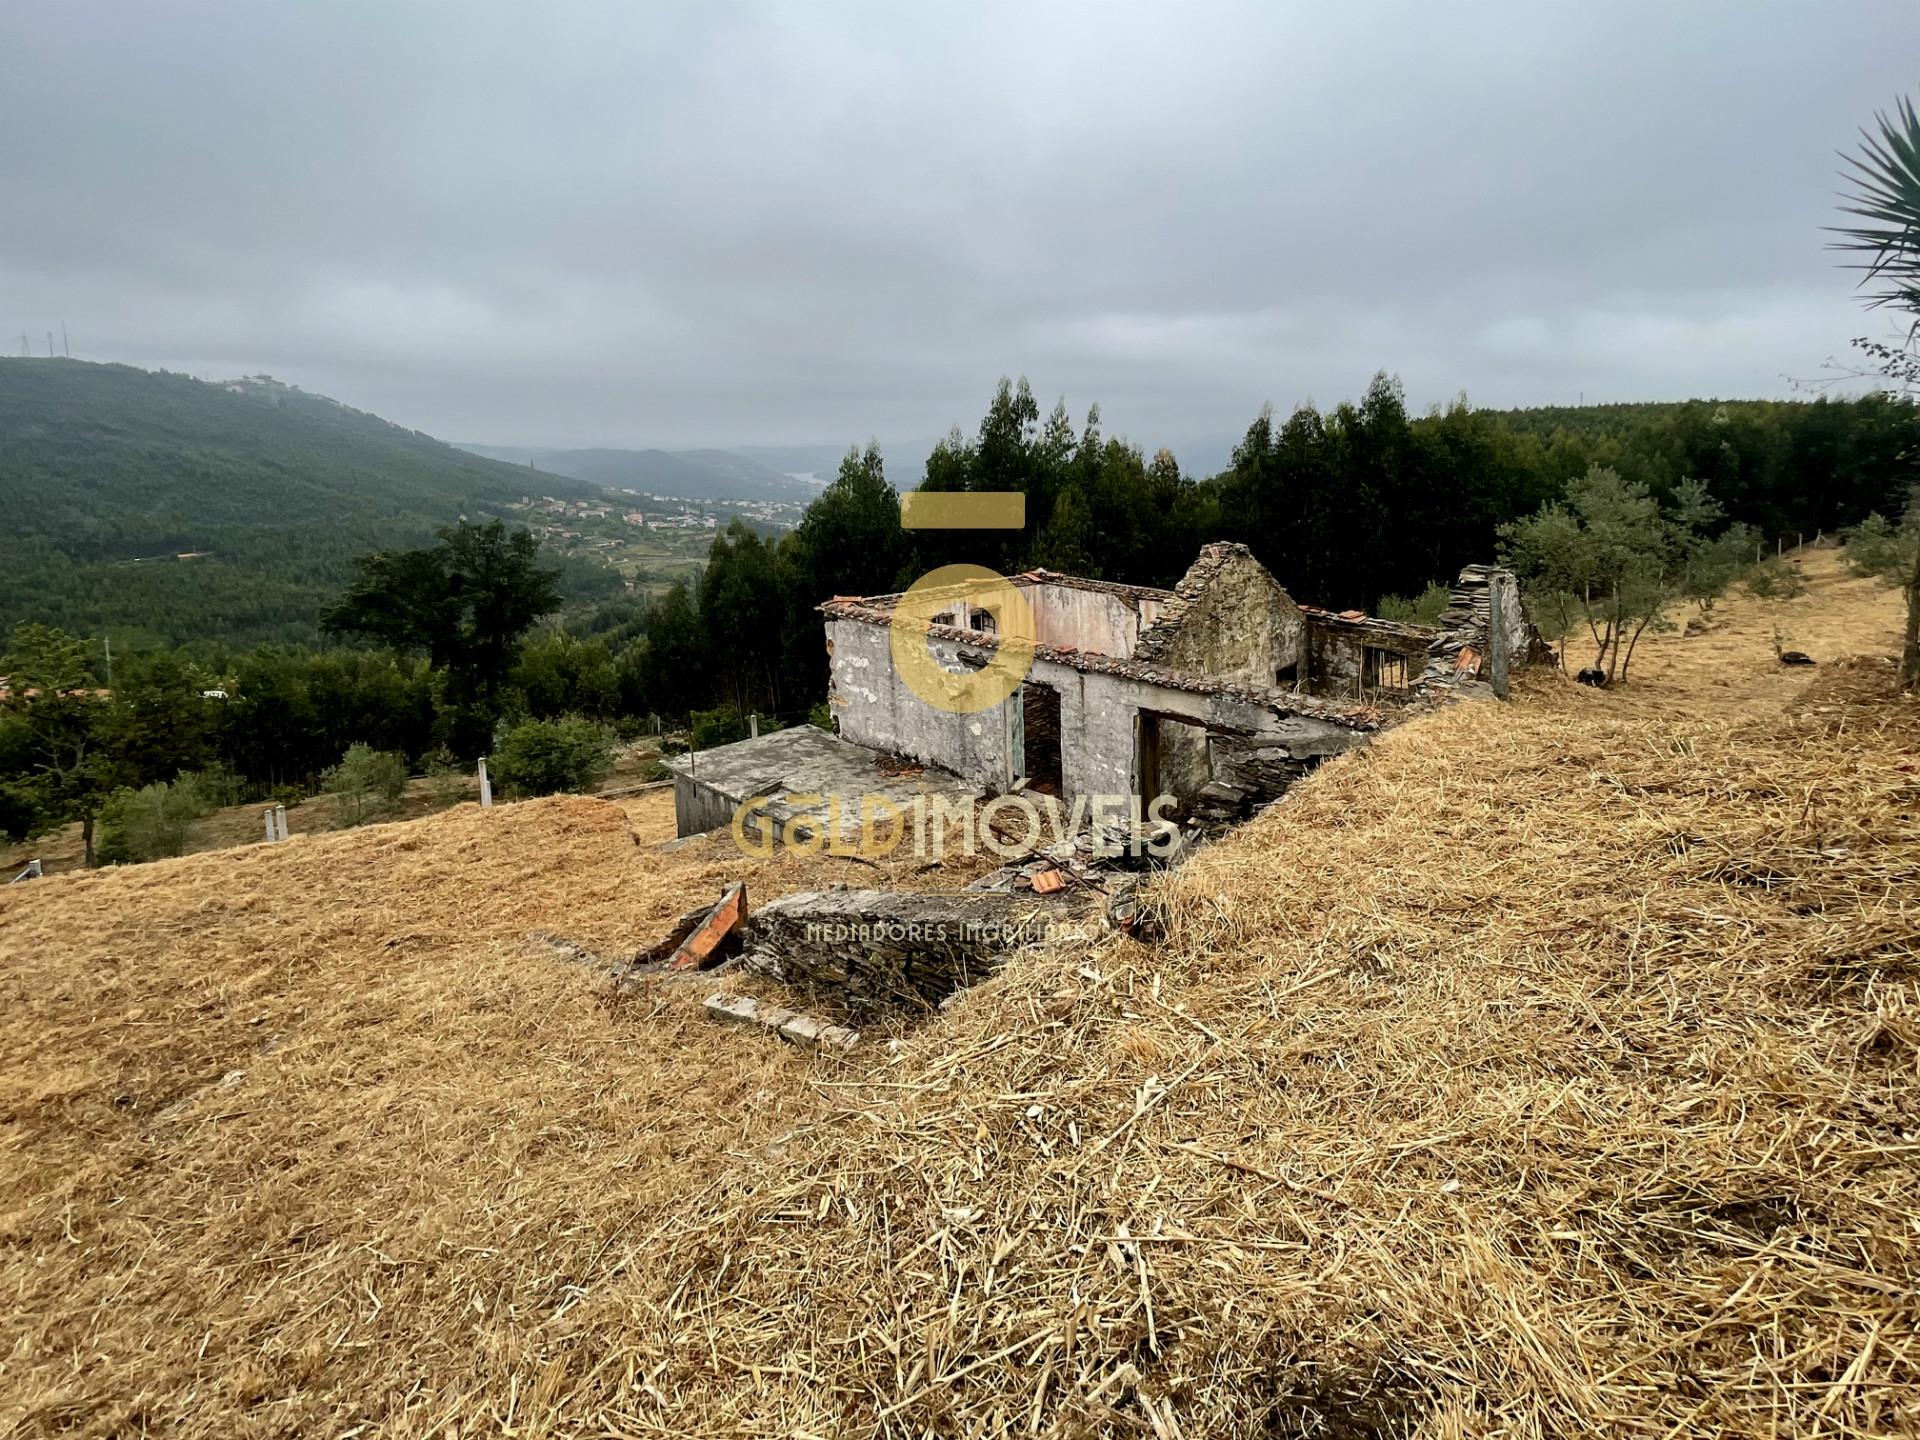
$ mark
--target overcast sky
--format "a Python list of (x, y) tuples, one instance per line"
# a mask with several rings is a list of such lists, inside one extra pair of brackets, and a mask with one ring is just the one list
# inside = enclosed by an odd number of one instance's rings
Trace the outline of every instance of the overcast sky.
[(1028, 374), (1044, 404), (1102, 402), (1110, 427), (1146, 444), (1242, 431), (1259, 406), (1356, 397), (1376, 368), (1400, 373), (1416, 407), (1465, 392), (1488, 405), (1782, 393), (1878, 322), (1863, 315), (1819, 228), (1832, 221), (1838, 149), (1920, 78), (1920, 6), (1908, 0), (1833, 3), (1329, 4), (872, 5), (155, 3), (8, 0), (0, 9), (0, 321), (9, 351), (67, 323), (75, 356), (221, 376), (261, 370), (450, 439), (524, 445), (669, 445), (907, 439), (975, 425), (1000, 374)]

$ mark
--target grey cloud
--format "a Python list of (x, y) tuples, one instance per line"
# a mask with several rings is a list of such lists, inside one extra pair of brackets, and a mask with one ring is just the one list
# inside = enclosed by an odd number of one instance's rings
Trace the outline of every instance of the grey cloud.
[(1400, 372), (1416, 405), (1466, 393), (1486, 404), (1780, 392), (1877, 323), (1861, 313), (1819, 230), (1832, 219), (1838, 148), (1910, 83), (1920, 16), (1908, 3), (1547, 6), (637, 6), (117, 4), (25, 0), (0, 10), (0, 79), (11, 119), (0, 149), (0, 326), (37, 335), (68, 321), (81, 355), (216, 374), (262, 369), (436, 434), (506, 444), (691, 444), (919, 437), (975, 420), (997, 375), (1014, 372), (1143, 441), (1238, 432), (1262, 402), (1338, 401), (1382, 367)]

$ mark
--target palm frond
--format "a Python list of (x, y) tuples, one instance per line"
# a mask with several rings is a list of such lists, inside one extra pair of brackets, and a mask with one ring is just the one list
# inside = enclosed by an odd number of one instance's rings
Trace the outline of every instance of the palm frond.
[(1830, 229), (1839, 237), (1831, 247), (1867, 257), (1849, 266), (1864, 271), (1859, 285), (1868, 292), (1869, 306), (1895, 306), (1913, 312), (1920, 325), (1920, 118), (1911, 99), (1901, 98), (1892, 116), (1876, 113), (1877, 134), (1863, 129), (1860, 153), (1841, 156), (1848, 169), (1842, 172), (1849, 186), (1841, 211), (1870, 223)]

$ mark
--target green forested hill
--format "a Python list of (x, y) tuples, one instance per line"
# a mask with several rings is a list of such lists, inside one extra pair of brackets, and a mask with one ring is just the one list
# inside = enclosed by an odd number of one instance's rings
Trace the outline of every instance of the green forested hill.
[[(527, 470), (473, 455), (332, 401), (264, 380), (219, 386), (168, 373), (58, 359), (4, 359), (0, 368), (0, 629), (35, 619), (86, 634), (108, 629), (180, 643), (211, 638), (240, 644), (313, 639), (317, 613), (346, 580), (352, 557), (371, 549), (419, 543), (461, 515), (491, 514), (529, 489)], [(543, 475), (538, 487), (549, 494), (588, 493), (591, 488)], [(591, 591), (601, 579), (584, 573), (573, 578)]]

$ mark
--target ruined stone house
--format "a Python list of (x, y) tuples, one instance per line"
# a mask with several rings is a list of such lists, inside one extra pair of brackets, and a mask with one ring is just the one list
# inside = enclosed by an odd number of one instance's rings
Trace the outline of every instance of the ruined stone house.
[[(1032, 613), (1035, 644), (1032, 666), (1017, 690), (991, 709), (965, 714), (928, 704), (895, 672), (891, 625), (902, 596), (835, 597), (821, 605), (831, 665), (831, 704), (842, 742), (946, 771), (980, 792), (1003, 793), (1019, 785), (1063, 797), (1172, 795), (1179, 815), (1227, 816), (1266, 802), (1324, 758), (1354, 747), (1436, 690), (1475, 683), (1487, 648), (1488, 592), (1499, 586), (1514, 664), (1532, 649), (1511, 574), (1482, 566), (1465, 570), (1440, 628), (1400, 624), (1351, 612), (1333, 613), (1298, 604), (1242, 544), (1208, 544), (1174, 590), (1139, 587), (1033, 570), (1012, 578)], [(717, 814), (780, 777), (759, 774), (754, 758), (766, 741), (748, 741), (675, 765), (682, 834), (711, 827)], [(937, 664), (954, 673), (984, 666), (1001, 642), (996, 618), (968, 587), (956, 587), (926, 630), (926, 642)]]

